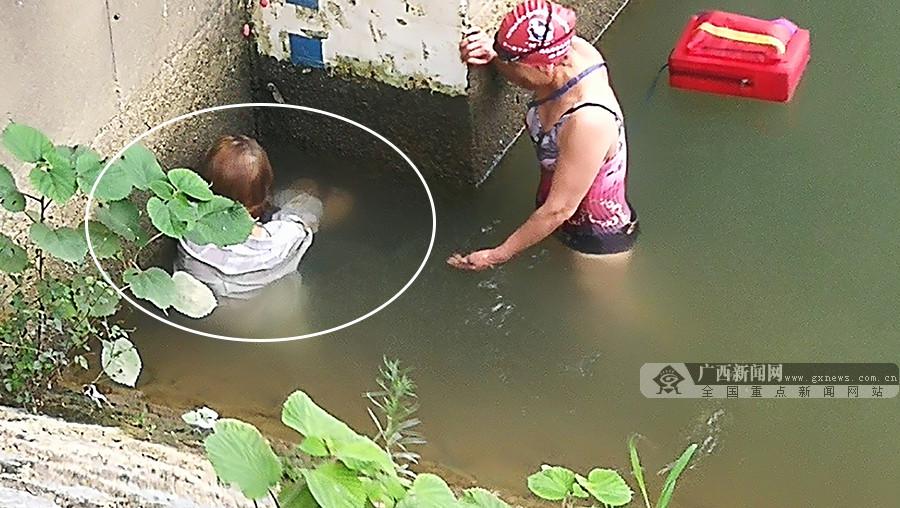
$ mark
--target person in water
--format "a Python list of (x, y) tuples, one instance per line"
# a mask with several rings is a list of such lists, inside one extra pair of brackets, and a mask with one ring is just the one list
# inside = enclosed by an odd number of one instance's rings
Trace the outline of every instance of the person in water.
[(637, 215), (626, 197), (626, 167), (627, 149), (623, 114), (609, 82), (605, 58), (589, 42), (575, 35), (576, 15), (572, 10), (545, 0), (529, 0), (518, 5), (503, 18), (494, 38), (477, 29), (470, 31), (460, 44), (461, 59), (469, 65), (495, 65), (499, 72), (514, 84), (534, 92), (535, 99), (531, 102), (525, 116), (525, 127), (535, 147), (540, 166), (540, 177), (535, 212), (499, 246), (462, 255), (456, 253), (447, 260), (449, 264), (459, 269), (482, 270), (505, 262), (554, 233), (568, 247), (582, 254), (627, 256), (638, 235)]
[(312, 194), (298, 190), (290, 196), (284, 196), (276, 206), (272, 199), (273, 171), (266, 152), (256, 140), (245, 135), (221, 137), (208, 152), (203, 173), (214, 192), (241, 203), (256, 221), (249, 238), (242, 244), (220, 247), (211, 244), (199, 245), (183, 238), (179, 243), (174, 269), (186, 271), (210, 287), (217, 296), (245, 299), (254, 295), (264, 286), (297, 272), (299, 263), (311, 245), (323, 211), (323, 203)]

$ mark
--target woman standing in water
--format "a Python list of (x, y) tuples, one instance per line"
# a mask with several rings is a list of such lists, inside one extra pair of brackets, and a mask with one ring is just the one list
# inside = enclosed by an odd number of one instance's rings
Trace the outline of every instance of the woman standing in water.
[(583, 255), (602, 255), (606, 258), (627, 256), (638, 234), (637, 216), (626, 197), (626, 163), (627, 151), (623, 116), (615, 94), (610, 86), (605, 59), (589, 42), (575, 35), (576, 14), (571, 10), (544, 0), (529, 0), (518, 5), (504, 17), (493, 40), (480, 30), (470, 32), (460, 44), (461, 59), (469, 65), (495, 65), (501, 74), (514, 84), (534, 92), (535, 97), (526, 113), (525, 122), (528, 133), (536, 148), (541, 173), (535, 212), (499, 246), (462, 255), (456, 253), (447, 260), (449, 264), (459, 269), (480, 270), (502, 264), (555, 232), (564, 244)]

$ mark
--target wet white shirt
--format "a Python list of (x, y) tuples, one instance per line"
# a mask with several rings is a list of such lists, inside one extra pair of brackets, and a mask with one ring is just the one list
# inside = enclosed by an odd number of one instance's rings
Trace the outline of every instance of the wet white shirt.
[(244, 299), (252, 297), (265, 286), (297, 271), (300, 262), (312, 243), (315, 224), (309, 225), (310, 220), (291, 210), (283, 210), (275, 213), (270, 221), (260, 225), (253, 235), (241, 244), (224, 247), (212, 245), (199, 245), (184, 239), (180, 240), (174, 270), (184, 270), (210, 287), (217, 296)]

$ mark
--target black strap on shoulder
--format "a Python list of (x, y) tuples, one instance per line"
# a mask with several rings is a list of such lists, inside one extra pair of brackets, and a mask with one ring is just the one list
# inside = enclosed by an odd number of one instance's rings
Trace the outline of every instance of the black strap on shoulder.
[(591, 102), (584, 102), (572, 107), (562, 114), (560, 118), (565, 117), (585, 107), (599, 107), (607, 111), (613, 115), (616, 120), (620, 120), (619, 114), (615, 111), (609, 107), (603, 104)]

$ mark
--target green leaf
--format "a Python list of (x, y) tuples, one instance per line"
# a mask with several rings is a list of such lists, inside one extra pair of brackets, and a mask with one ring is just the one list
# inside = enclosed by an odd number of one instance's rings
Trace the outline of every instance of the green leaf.
[(646, 489), (643, 473), (643, 469), (641, 465), (637, 449), (635, 443), (637, 435), (632, 435), (629, 439), (628, 444), (629, 454), (632, 471), (634, 475), (645, 504), (645, 508), (652, 508), (650, 504)]
[(208, 458), (220, 480), (228, 485), (236, 485), (248, 499), (259, 499), (266, 495), (269, 489), (277, 484), (282, 474), (281, 464), (269, 444), (255, 427), (242, 421), (231, 419), (219, 419), (215, 425), (214, 432), (203, 441)]
[(38, 295), (40, 300), (50, 315), (57, 319), (64, 320), (69, 319), (75, 316), (77, 312), (72, 300), (72, 290), (69, 286), (58, 279), (52, 278), (47, 278), (39, 282), (37, 286)]
[(191, 225), (197, 221), (200, 217), (198, 203), (189, 201), (182, 194), (178, 194), (171, 200), (166, 203), (171, 215), (179, 220)]
[(137, 208), (131, 201), (125, 200), (102, 203), (98, 208), (96, 214), (97, 220), (113, 232), (128, 241), (133, 241), (144, 238), (146, 234), (140, 226), (140, 213)]
[(79, 313), (94, 317), (107, 317), (112, 315), (117, 311), (120, 300), (118, 293), (104, 281), (96, 279), (90, 276), (77, 275), (71, 280), (72, 298)]
[(39, 193), (57, 203), (64, 203), (74, 195), (77, 187), (75, 170), (69, 159), (54, 149), (45, 154), (48, 167), (46, 171), (37, 167), (33, 168), (29, 175), (29, 179), (34, 187)]
[(324, 440), (317, 437), (306, 437), (298, 446), (299, 450), (308, 455), (315, 457), (326, 457), (330, 455), (329, 451)]
[(21, 273), (28, 265), (28, 258), (25, 250), (15, 243), (8, 237), (0, 233), (0, 271), (7, 273)]
[(86, 194), (90, 192), (92, 186), (102, 168), (102, 161), (100, 155), (90, 149), (83, 149), (76, 155), (75, 162), (75, 166), (76, 178), (79, 190)]
[(159, 198), (164, 201), (167, 201), (173, 199), (175, 190), (173, 186), (164, 180), (155, 180), (149, 184), (150, 190)]
[(578, 498), (585, 499), (590, 497), (590, 495), (585, 489), (581, 487), (577, 481), (577, 475), (576, 477), (576, 483), (572, 487), (572, 495)]
[(282, 486), (278, 496), (279, 506), (282, 508), (320, 508), (308, 487), (304, 482), (290, 482)]
[[(102, 223), (93, 221), (88, 221), (88, 231), (94, 252), (98, 259), (107, 259), (115, 256), (121, 250), (121, 244), (119, 238)], [(83, 223), (78, 229), (83, 232)]]
[(35, 244), (49, 254), (63, 261), (73, 263), (82, 261), (87, 253), (88, 247), (83, 233), (68, 227), (64, 227), (53, 230), (42, 223), (35, 223), (30, 226), (30, 237)]
[(175, 189), (191, 197), (201, 201), (207, 201), (212, 199), (214, 195), (206, 181), (192, 170), (183, 168), (169, 170), (168, 175), (169, 182), (173, 185)]
[(527, 484), (530, 491), (535, 495), (543, 499), (553, 501), (561, 501), (571, 494), (576, 480), (575, 473), (565, 467), (543, 465), (541, 471), (533, 474), (528, 477)]
[(147, 203), (147, 211), (153, 225), (158, 230), (165, 235), (180, 240), (188, 225), (174, 216), (168, 206), (161, 200), (154, 196), (149, 199)]
[(123, 278), (126, 283), (130, 285), (132, 293), (139, 298), (146, 299), (162, 310), (169, 308), (175, 300), (176, 285), (169, 274), (163, 270), (157, 267), (152, 267), (146, 270), (140, 271), (131, 268), (124, 273)]
[(158, 181), (163, 181), (167, 178), (165, 174), (153, 153), (145, 147), (139, 144), (135, 144), (126, 150), (120, 160), (124, 168), (126, 168), (130, 181), (135, 187), (141, 190), (148, 190), (153, 182)]
[(171, 276), (175, 286), (174, 300), (171, 305), (179, 312), (187, 316), (195, 319), (204, 317), (208, 315), (214, 310), (217, 305), (217, 301), (211, 289), (203, 283), (188, 273), (183, 271), (178, 271)]
[(133, 344), (128, 339), (120, 338), (113, 342), (107, 341), (103, 341), (103, 348), (101, 354), (101, 363), (104, 373), (112, 380), (118, 383), (131, 387), (135, 387), (137, 379), (142, 368), (142, 363), (139, 355)]
[(320, 440), (336, 458), (340, 460), (349, 468), (368, 472), (379, 471), (392, 474), (396, 471), (389, 455), (370, 439), (355, 432), (351, 428), (316, 405), (308, 395), (301, 391), (296, 391), (290, 395), (284, 404), (282, 414), (282, 422), (287, 426), (301, 433), (306, 437)]
[(576, 475), (576, 482), (596, 499), (605, 504), (611, 506), (623, 506), (630, 503), (633, 493), (619, 473), (613, 469), (595, 468), (589, 474), (587, 478), (580, 475)]
[(22, 193), (18, 191), (15, 180), (8, 168), (0, 164), (0, 206), (11, 212), (21, 212), (25, 210), (25, 197)]
[(18, 159), (24, 162), (35, 163), (41, 160), (46, 152), (52, 151), (53, 147), (52, 143), (48, 137), (38, 130), (29, 126), (15, 123), (10, 123), (3, 131), (3, 142), (9, 152)]
[(694, 454), (698, 446), (697, 444), (691, 444), (682, 454), (677, 460), (667, 476), (659, 499), (657, 503), (657, 508), (666, 508), (670, 502), (673, 495), (677, 480), (683, 472)]
[(471, 488), (464, 491), (461, 498), (460, 503), (463, 506), (474, 506), (480, 508), (510, 508), (508, 504), (492, 493), (484, 489), (478, 488)]
[(198, 208), (201, 217), (185, 234), (186, 238), (199, 245), (213, 244), (221, 247), (243, 243), (251, 235), (255, 222), (243, 206), (226, 198), (217, 197), (213, 200), (201, 203)]
[[(124, 199), (130, 195), (133, 190), (131, 176), (126, 168), (119, 161), (110, 165), (100, 180), (94, 193), (94, 198), (101, 201), (116, 201)], [(86, 150), (77, 156), (75, 167), (79, 189), (86, 194), (90, 193), (104, 165), (101, 163), (99, 155), (90, 150)]]
[(302, 472), (313, 497), (322, 507), (333, 508), (363, 508), (366, 500), (366, 494), (363, 484), (353, 471), (338, 463), (326, 463), (314, 469), (303, 469)]
[(397, 508), (454, 508), (460, 506), (453, 493), (444, 480), (437, 476), (432, 474), (421, 474), (416, 479), (405, 497), (397, 504)]
[(359, 479), (362, 481), (366, 496), (372, 506), (393, 507), (398, 499), (402, 498), (406, 493), (406, 489), (397, 477), (393, 477), (381, 474), (373, 478), (363, 476)]

